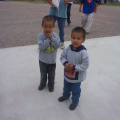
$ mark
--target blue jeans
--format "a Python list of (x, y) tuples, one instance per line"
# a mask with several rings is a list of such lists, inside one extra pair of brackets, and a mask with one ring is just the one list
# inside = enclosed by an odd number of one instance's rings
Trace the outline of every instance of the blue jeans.
[(55, 21), (55, 23), (57, 19), (59, 31), (59, 35), (61, 43), (64, 43), (64, 30), (66, 18), (62, 18), (54, 16), (53, 17)]
[(76, 104), (76, 106), (79, 102), (79, 99), (81, 91), (81, 87), (80, 89), (81, 83), (70, 83), (65, 80), (64, 79), (64, 82), (63, 95), (64, 98), (69, 98), (71, 94), (70, 92), (72, 92), (72, 104)]

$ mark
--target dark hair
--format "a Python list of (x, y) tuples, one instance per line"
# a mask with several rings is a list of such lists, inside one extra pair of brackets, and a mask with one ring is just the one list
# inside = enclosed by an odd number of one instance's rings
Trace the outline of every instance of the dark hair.
[(46, 15), (48, 16), (44, 16), (42, 20), (42, 26), (44, 23), (44, 21), (49, 21), (49, 22), (53, 21), (53, 26), (55, 23), (54, 18), (52, 16)]
[(73, 28), (71, 33), (71, 37), (73, 32), (79, 33), (82, 33), (83, 34), (83, 38), (87, 37), (86, 36), (86, 32), (83, 28), (78, 26), (78, 27)]

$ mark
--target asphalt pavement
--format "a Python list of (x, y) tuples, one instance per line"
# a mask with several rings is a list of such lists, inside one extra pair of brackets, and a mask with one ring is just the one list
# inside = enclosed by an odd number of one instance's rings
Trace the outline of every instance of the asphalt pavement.
[[(20, 2), (4, 1), (0, 1), (0, 48), (5, 48), (19, 46), (23, 46), (37, 44), (37, 35), (41, 32), (43, 31), (41, 25), (41, 23), (43, 16), (48, 15), (50, 5), (48, 4), (44, 4), (28, 2)], [(113, 36), (119, 36), (120, 34), (120, 7), (110, 6), (106, 6), (100, 5), (99, 4), (97, 13), (94, 14), (94, 18), (91, 30), (91, 32), (88, 36), (87, 34), (87, 39), (94, 38), (106, 37)], [(65, 41), (70, 41), (70, 37), (71, 31), (74, 27), (79, 26), (80, 26), (81, 20), (81, 13), (79, 13), (79, 5), (73, 4), (71, 10), (71, 20), (72, 22), (70, 26), (66, 25), (68, 24), (66, 22), (65, 31)], [(56, 22), (56, 26), (54, 30), (55, 32), (59, 33), (59, 31)]]

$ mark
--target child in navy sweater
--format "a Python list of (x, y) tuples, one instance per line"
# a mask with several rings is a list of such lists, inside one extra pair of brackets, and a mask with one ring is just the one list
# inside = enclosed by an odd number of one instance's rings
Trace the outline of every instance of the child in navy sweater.
[[(82, 12), (82, 16), (81, 27), (83, 27), (86, 31), (87, 34), (91, 33), (90, 32), (91, 26), (92, 26), (93, 16), (94, 11), (96, 13), (97, 12), (97, 8), (99, 0), (81, 0), (80, 9), (79, 7), (79, 12)], [(83, 11), (82, 9), (83, 7)]]

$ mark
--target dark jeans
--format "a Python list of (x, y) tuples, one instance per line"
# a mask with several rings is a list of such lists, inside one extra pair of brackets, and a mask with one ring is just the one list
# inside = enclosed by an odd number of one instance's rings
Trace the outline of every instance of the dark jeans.
[(81, 87), (80, 89), (81, 83), (70, 83), (65, 80), (64, 79), (64, 82), (63, 95), (64, 98), (69, 98), (71, 94), (70, 92), (72, 92), (72, 104), (76, 104), (76, 106), (79, 102), (79, 99), (81, 91)]
[(70, 24), (71, 22), (70, 18), (71, 14), (70, 11), (71, 13), (71, 5), (73, 4), (69, 3), (68, 2), (67, 11), (67, 23)]
[(47, 76), (48, 78), (48, 86), (49, 88), (53, 88), (54, 87), (54, 83), (55, 75), (56, 64), (47, 64), (40, 61), (39, 60), (40, 71), (41, 75), (40, 86), (44, 86), (43, 87), (45, 86), (47, 81)]

